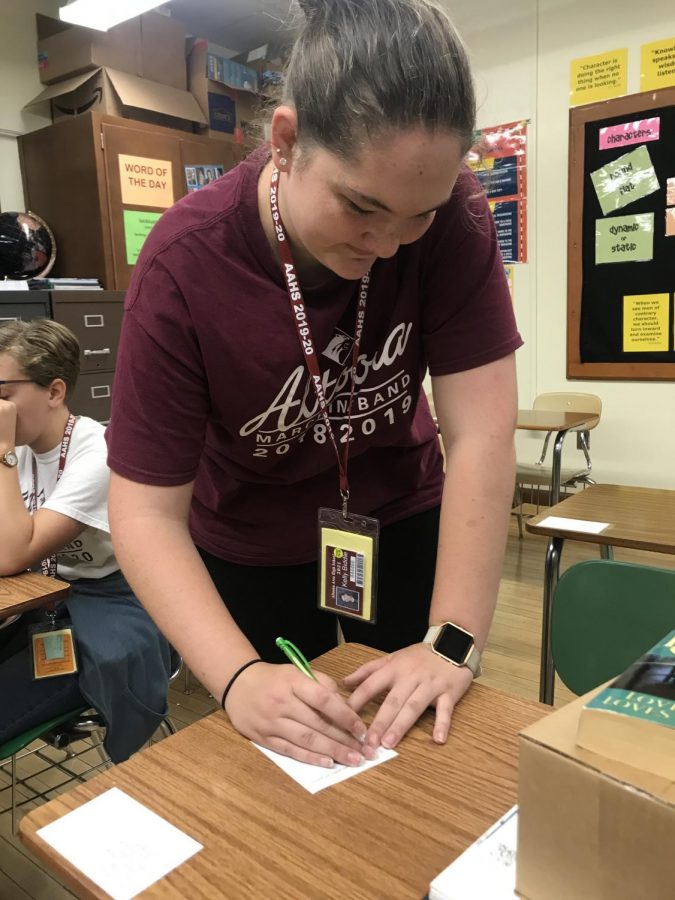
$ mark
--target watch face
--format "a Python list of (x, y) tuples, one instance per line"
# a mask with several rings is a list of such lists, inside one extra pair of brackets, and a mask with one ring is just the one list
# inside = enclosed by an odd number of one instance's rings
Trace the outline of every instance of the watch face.
[(18, 459), (17, 454), (12, 451), (8, 451), (1, 457), (4, 464), (11, 467), (15, 467), (18, 463)]
[(459, 665), (463, 663), (474, 642), (472, 635), (455, 626), (450, 624), (445, 624), (434, 643), (434, 649), (445, 657)]

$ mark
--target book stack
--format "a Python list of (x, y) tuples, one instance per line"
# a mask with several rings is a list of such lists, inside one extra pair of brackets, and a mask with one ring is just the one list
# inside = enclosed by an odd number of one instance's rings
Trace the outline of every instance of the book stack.
[(617, 678), (585, 704), (581, 712), (576, 742), (585, 749), (671, 780), (675, 780), (675, 631), (672, 631)]
[(30, 290), (66, 290), (70, 291), (75, 290), (103, 290), (98, 278), (35, 278), (28, 281), (28, 286)]

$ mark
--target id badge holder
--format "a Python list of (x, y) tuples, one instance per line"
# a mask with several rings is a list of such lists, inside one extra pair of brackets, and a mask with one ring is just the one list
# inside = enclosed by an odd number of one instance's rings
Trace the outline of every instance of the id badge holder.
[(320, 507), (318, 517), (319, 541), (319, 576), (318, 605), (321, 610), (375, 624), (376, 619), (377, 597), (377, 559), (379, 539), (379, 520), (364, 515), (352, 514), (345, 515), (339, 510)]
[(71, 623), (67, 620), (59, 620), (58, 627), (55, 618), (55, 613), (48, 613), (50, 622), (46, 624), (35, 625), (29, 629), (31, 640), (31, 655), (32, 675), (35, 680), (76, 673), (78, 669)]

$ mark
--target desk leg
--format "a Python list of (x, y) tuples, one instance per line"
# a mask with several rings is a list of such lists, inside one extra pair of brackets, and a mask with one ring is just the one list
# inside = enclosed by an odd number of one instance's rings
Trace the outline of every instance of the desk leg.
[(561, 470), (561, 463), (562, 449), (566, 431), (561, 431), (557, 433), (553, 449), (552, 464), (552, 472), (549, 505), (552, 507), (559, 502), (560, 494)]
[(554, 696), (554, 679), (555, 673), (551, 648), (551, 626), (553, 597), (559, 577), (560, 558), (564, 542), (564, 538), (556, 537), (550, 537), (548, 543), (545, 562), (541, 649), (539, 701), (547, 704), (552, 705)]
[(613, 545), (600, 544), (600, 554), (603, 559), (613, 560), (614, 558)]

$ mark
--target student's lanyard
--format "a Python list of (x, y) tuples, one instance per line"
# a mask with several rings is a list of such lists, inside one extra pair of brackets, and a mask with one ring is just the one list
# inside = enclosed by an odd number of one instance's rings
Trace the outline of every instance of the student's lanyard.
[[(346, 519), (348, 511), (349, 487), (347, 472), (349, 452), (349, 439), (345, 443), (344, 453), (340, 453), (331, 423), (320, 370), (302, 292), (298, 281), (297, 272), (278, 206), (279, 171), (274, 166), (270, 184), (270, 203), (274, 229), (278, 244), (291, 308), (307, 368), (310, 374), (323, 420), (337, 457), (339, 472), (340, 493), (342, 498), (342, 513)], [(370, 270), (361, 278), (358, 297), (355, 332), (352, 350), (350, 394), (347, 415), (347, 435), (350, 435), (351, 415), (355, 384), (355, 376), (361, 337), (363, 329), (370, 279)]]
[[(74, 427), (78, 417), (70, 414), (65, 427), (61, 444), (56, 481), (58, 483), (64, 470), (69, 447)], [(38, 481), (37, 462), (34, 454), (32, 457), (32, 492), (29, 498), (29, 509), (31, 513), (35, 513), (38, 508)], [(54, 578), (56, 577), (57, 569), (56, 554), (41, 561), (41, 568), (42, 574)]]

